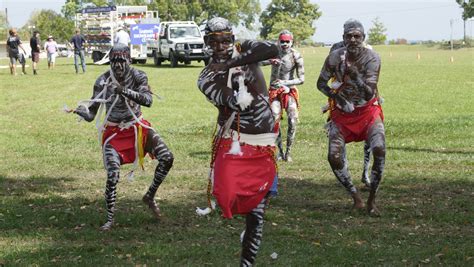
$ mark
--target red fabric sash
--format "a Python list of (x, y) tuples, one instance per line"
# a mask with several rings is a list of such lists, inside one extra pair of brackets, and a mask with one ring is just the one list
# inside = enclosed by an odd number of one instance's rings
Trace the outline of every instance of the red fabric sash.
[[(118, 153), (121, 159), (121, 164), (134, 163), (136, 156), (135, 145), (136, 139), (134, 127), (130, 127), (126, 129), (121, 130), (118, 126), (107, 126), (103, 134), (102, 144), (111, 136), (116, 133), (117, 133), (109, 142), (112, 146)], [(137, 128), (137, 135), (138, 133), (138, 127), (142, 127), (142, 137), (141, 144), (143, 148), (145, 147), (148, 131), (148, 129), (143, 127), (138, 123), (134, 123)], [(148, 126), (152, 125), (146, 120), (142, 119), (141, 123)]]
[(274, 148), (241, 144), (241, 149), (244, 155), (234, 155), (228, 154), (232, 141), (231, 139), (221, 139), (218, 147), (214, 164), (214, 180), (213, 193), (222, 211), (222, 216), (226, 218), (232, 218), (234, 214), (247, 214), (259, 204), (266, 195), (271, 187), (276, 173), (276, 167), (274, 159)]
[(299, 110), (300, 107), (299, 102), (299, 96), (298, 91), (296, 87), (292, 87), (290, 88), (290, 92), (288, 94), (282, 93), (284, 92), (284, 88), (282, 87), (278, 89), (270, 89), (269, 92), (269, 102), (272, 103), (275, 99), (279, 100), (281, 104), (282, 110), (286, 110), (288, 106), (289, 98), (291, 95), (295, 100), (297, 104)]
[(355, 110), (351, 113), (346, 113), (341, 110), (337, 108), (331, 111), (330, 116), (331, 119), (337, 126), (344, 138), (346, 143), (363, 141), (366, 140), (370, 127), (374, 124), (375, 120), (380, 117), (383, 122), (384, 118), (381, 106), (377, 103), (374, 103), (377, 101), (377, 97), (376, 96), (365, 105), (360, 107), (355, 107)]

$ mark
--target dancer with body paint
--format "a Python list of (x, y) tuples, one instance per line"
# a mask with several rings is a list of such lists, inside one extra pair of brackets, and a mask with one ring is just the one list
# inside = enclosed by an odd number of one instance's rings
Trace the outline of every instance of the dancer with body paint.
[[(368, 188), (370, 188), (370, 176), (369, 178), (370, 158), (371, 154), (370, 149), (370, 145), (367, 141), (365, 142), (364, 143), (364, 158), (363, 169), (361, 177), (361, 182)], [(329, 54), (336, 50), (345, 47), (344, 40), (341, 41), (336, 43), (331, 46)], [(344, 23), (344, 27), (354, 21), (354, 19), (349, 19)], [(327, 112), (329, 109), (329, 104), (323, 108), (323, 113)], [(372, 47), (364, 42), (364, 47), (369, 48), (367, 49), (372, 49)], [(382, 104), (383, 100), (380, 96), (379, 99), (379, 104)], [(335, 80), (334, 76), (331, 80)], [(329, 101), (330, 103), (330, 98)], [(330, 119), (329, 117), (328, 120)]]
[[(154, 199), (157, 189), (163, 181), (173, 164), (173, 155), (157, 132), (151, 126), (149, 122), (142, 118), (141, 106), (151, 107), (152, 103), (152, 93), (148, 84), (148, 78), (144, 72), (131, 67), (130, 49), (126, 45), (116, 44), (109, 53), (110, 63), (110, 69), (96, 79), (91, 100), (84, 104), (80, 104), (73, 112), (90, 123), (98, 113), (97, 127), (99, 132), (99, 138), (102, 145), (104, 166), (107, 172), (107, 178), (105, 195), (107, 214), (107, 222), (101, 226), (100, 230), (109, 230), (113, 226), (116, 197), (116, 188), (120, 175), (120, 165), (134, 162), (135, 168), (142, 164), (143, 158), (147, 153), (153, 158), (157, 158), (158, 164), (154, 173), (154, 178), (148, 190), (142, 200), (151, 210), (154, 216), (159, 218), (161, 214), (158, 205)], [(103, 122), (98, 121), (105, 105), (105, 115)]]
[[(296, 86), (304, 83), (304, 63), (300, 53), (292, 48), (293, 42), (293, 34), (287, 30), (283, 30), (279, 35), (278, 41), (279, 51), (278, 57), (261, 62), (262, 66), (272, 64), (269, 95), (273, 115), (278, 125), (278, 133), (277, 143), (279, 151), (278, 158), (290, 162), (292, 161), (291, 152), (291, 148), (295, 138), (296, 132), (296, 125), (298, 121), (299, 101), (299, 95)], [(288, 118), (288, 124), (286, 148), (285, 153), (283, 150), (280, 119), (281, 121), (283, 109), (285, 110)]]
[(276, 173), (276, 164), (274, 155), (276, 135), (274, 129), (275, 125), (270, 106), (268, 92), (263, 74), (258, 64), (261, 61), (276, 57), (278, 53), (278, 49), (275, 45), (268, 42), (246, 41), (236, 44), (230, 23), (225, 19), (217, 17), (209, 20), (205, 28), (205, 42), (212, 59), (211, 63), (203, 69), (198, 80), (198, 87), (211, 103), (215, 105), (219, 112), (217, 120), (217, 129), (214, 137), (211, 167), (212, 192), (221, 208), (223, 217), (231, 218), (236, 214), (246, 215), (246, 227), (242, 239), (241, 266), (251, 266), (255, 260), (261, 242), (264, 219), (263, 218), (266, 201)]
[[(329, 112), (330, 120), (327, 125), (329, 142), (328, 159), (335, 176), (352, 196), (354, 203), (353, 208), (358, 209), (364, 208), (364, 204), (357, 188), (353, 185), (349, 171), (345, 144), (351, 142), (366, 141), (370, 146), (374, 160), (371, 173), (370, 193), (367, 202), (367, 209), (370, 215), (377, 216), (381, 214), (375, 204), (376, 194), (383, 174), (385, 159), (385, 135), (382, 110), (378, 100), (378, 90), (377, 86), (381, 63), (379, 56), (372, 50), (364, 47), (363, 43), (365, 36), (363, 25), (355, 20), (344, 25), (344, 39), (345, 47), (336, 50), (327, 57), (321, 71), (317, 84), (318, 89), (324, 94), (330, 98)], [(329, 87), (328, 82), (333, 77), (337, 78)]]

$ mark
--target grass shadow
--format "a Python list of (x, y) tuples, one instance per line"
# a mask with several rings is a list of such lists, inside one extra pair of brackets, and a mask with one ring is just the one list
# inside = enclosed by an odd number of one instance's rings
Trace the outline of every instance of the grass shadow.
[(451, 154), (459, 154), (463, 155), (474, 156), (474, 151), (469, 151), (469, 148), (461, 149), (447, 148), (449, 149), (441, 148), (428, 148), (408, 147), (396, 147), (390, 146), (386, 148), (389, 150), (397, 150), (411, 152), (425, 152), (430, 153)]

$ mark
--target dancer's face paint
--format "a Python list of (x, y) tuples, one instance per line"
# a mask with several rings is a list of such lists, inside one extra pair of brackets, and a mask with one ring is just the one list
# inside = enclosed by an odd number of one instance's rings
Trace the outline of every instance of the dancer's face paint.
[(346, 46), (349, 53), (358, 54), (364, 46), (363, 45), (364, 37), (365, 37), (363, 33), (357, 30), (353, 30), (346, 32), (343, 37), (345, 45)]
[(231, 58), (233, 50), (234, 44), (234, 37), (232, 33), (228, 32), (219, 32), (214, 34), (210, 34), (207, 40), (207, 44), (212, 51), (213, 51), (212, 56), (215, 62), (224, 62)]
[(286, 33), (284, 34), (280, 34), (279, 39), (279, 43), (280, 47), (283, 51), (287, 51), (288, 49), (292, 47), (293, 43), (293, 36), (290, 34), (286, 34)]
[(127, 59), (123, 58), (113, 58), (115, 59), (111, 60), (111, 69), (114, 74), (114, 75), (116, 78), (121, 80), (125, 78), (128, 73), (130, 69), (129, 62)]

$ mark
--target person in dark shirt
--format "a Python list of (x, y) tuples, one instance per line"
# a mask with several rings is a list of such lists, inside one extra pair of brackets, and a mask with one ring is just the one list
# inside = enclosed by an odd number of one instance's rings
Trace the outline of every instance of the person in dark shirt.
[(79, 70), (78, 62), (80, 59), (81, 62), (82, 70), (84, 74), (86, 70), (85, 59), (84, 45), (86, 42), (85, 38), (80, 34), (80, 29), (76, 29), (76, 34), (71, 38), (70, 43), (69, 45), (73, 48), (74, 52), (74, 62), (76, 74), (80, 71)]
[(22, 65), (22, 68), (23, 74), (26, 74), (25, 67), (25, 60), (23, 54), (20, 53), (19, 48), (21, 48), (26, 55), (26, 52), (19, 37), (18, 37), (16, 29), (13, 28), (9, 30), (9, 36), (6, 43), (8, 55), (10, 59), (10, 71), (12, 75), (17, 75), (16, 70), (16, 64), (18, 60)]
[(40, 34), (38, 31), (34, 31), (33, 34), (33, 35), (30, 40), (31, 54), (32, 58), (33, 74), (36, 75), (37, 75), (37, 67), (39, 62), (40, 50), (41, 48), (40, 44), (41, 42), (39, 38)]

